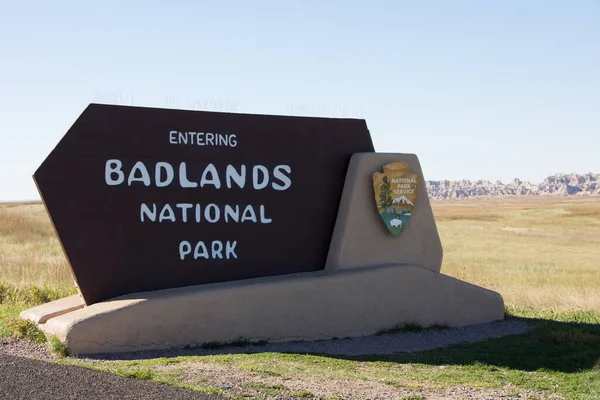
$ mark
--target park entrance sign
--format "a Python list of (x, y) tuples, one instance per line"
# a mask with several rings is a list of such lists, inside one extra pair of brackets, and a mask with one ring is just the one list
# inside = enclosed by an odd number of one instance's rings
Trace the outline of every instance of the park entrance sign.
[(364, 120), (251, 115), (96, 105), (88, 107), (35, 173), (35, 179), (75, 275), (80, 293), (23, 311), (21, 317), (34, 322), (41, 330), (63, 342), (72, 354), (85, 354), (202, 346), (213, 342), (314, 340), (371, 335), (408, 324), (461, 326), (494, 321), (504, 317), (504, 302), (498, 293), (440, 274), (443, 252), (418, 156), (412, 154), (375, 152)]
[(158, 109), (90, 104), (35, 173), (34, 178), (74, 273), (81, 294), (87, 305), (128, 293), (319, 270), (324, 269), (350, 157), (355, 153), (374, 151), (365, 120), (274, 116)]

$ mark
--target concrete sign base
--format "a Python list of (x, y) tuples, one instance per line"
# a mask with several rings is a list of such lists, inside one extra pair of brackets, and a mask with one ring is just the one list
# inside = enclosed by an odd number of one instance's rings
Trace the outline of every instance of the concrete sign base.
[[(454, 326), (482, 323), (502, 319), (504, 314), (502, 297), (494, 292), (420, 267), (409, 265), (389, 265), (377, 267), (349, 269), (332, 272), (315, 272), (276, 277), (163, 290), (122, 296), (52, 318), (40, 326), (43, 331), (64, 341), (73, 354), (117, 352), (199, 345), (209, 342), (226, 342), (238, 339), (280, 341), (313, 340), (370, 335), (408, 323), (414, 323), (424, 326), (443, 324)], [(39, 308), (50, 307), (50, 303)]]
[[(43, 331), (64, 341), (71, 353), (80, 354), (130, 351), (201, 345), (210, 342), (224, 343), (240, 339), (277, 341), (314, 340), (371, 335), (409, 323), (427, 326), (438, 324), (457, 326), (490, 322), (504, 317), (503, 298), (497, 293), (441, 274), (442, 248), (425, 187), (425, 182), (417, 156), (409, 154), (358, 153), (351, 158), (325, 270), (128, 294), (84, 307), (83, 300), (75, 295), (22, 312), (21, 317), (35, 321)], [(399, 236), (393, 237), (379, 215), (381, 209), (373, 195), (373, 175), (388, 163), (403, 162), (420, 183), (410, 221)], [(398, 194), (405, 188), (396, 181)]]

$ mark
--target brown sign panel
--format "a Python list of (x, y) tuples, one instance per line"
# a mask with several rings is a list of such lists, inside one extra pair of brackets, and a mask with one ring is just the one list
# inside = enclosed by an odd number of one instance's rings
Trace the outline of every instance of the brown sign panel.
[(59, 236), (83, 297), (90, 304), (127, 293), (317, 270), (324, 268), (349, 159), (353, 153), (374, 151), (365, 120), (256, 115), (158, 109), (91, 104), (83, 113), (35, 173), (34, 178)]

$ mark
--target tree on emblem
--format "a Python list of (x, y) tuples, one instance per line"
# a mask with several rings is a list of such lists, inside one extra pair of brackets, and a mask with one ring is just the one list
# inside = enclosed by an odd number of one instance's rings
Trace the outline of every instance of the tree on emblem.
[(391, 190), (390, 183), (387, 176), (383, 176), (383, 182), (380, 187), (381, 189), (379, 195), (379, 203), (380, 208), (387, 208), (391, 206), (392, 206)]

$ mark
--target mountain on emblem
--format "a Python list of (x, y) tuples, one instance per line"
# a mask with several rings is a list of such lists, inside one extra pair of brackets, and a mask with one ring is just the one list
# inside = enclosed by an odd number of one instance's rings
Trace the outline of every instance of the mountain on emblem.
[(408, 204), (414, 207), (414, 203), (412, 202), (407, 198), (403, 195), (402, 197), (396, 198), (391, 202), (394, 204)]
[(376, 207), (385, 225), (393, 236), (398, 236), (407, 227), (416, 203), (418, 186), (417, 175), (410, 172), (407, 164), (398, 162), (385, 165), (383, 168), (383, 173), (379, 172), (374, 173), (373, 179)]

